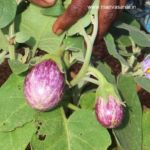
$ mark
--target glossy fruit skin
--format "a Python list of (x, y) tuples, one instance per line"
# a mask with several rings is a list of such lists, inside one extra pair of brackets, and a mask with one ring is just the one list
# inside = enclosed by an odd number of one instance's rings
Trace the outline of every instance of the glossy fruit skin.
[(108, 101), (106, 101), (101, 97), (98, 98), (96, 104), (95, 111), (97, 119), (102, 126), (106, 128), (114, 128), (118, 127), (121, 123), (122, 122), (124, 109), (121, 103), (117, 102), (114, 98), (113, 96), (109, 96)]
[(51, 60), (46, 60), (36, 65), (28, 74), (25, 79), (24, 84), (24, 94), (29, 105), (34, 108), (38, 110), (45, 111), (49, 110), (53, 108), (60, 102), (64, 87), (64, 76), (60, 70), (55, 62)]

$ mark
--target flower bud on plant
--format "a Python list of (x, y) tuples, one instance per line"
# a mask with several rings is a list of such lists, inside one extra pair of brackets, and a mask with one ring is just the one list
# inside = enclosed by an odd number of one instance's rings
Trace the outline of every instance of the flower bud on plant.
[(108, 101), (104, 100), (102, 97), (98, 97), (97, 99), (96, 106), (96, 115), (98, 120), (104, 127), (109, 128), (114, 128), (118, 127), (121, 123), (123, 118), (123, 108), (122, 104), (115, 100), (116, 99), (112, 96), (109, 96), (108, 99)]
[(142, 68), (143, 66), (144, 75), (145, 73), (146, 78), (150, 79), (150, 55), (148, 55), (143, 61)]
[(46, 60), (36, 65), (26, 77), (24, 84), (24, 93), (27, 101), (34, 109), (45, 111), (50, 109), (54, 107), (58, 104), (61, 99), (61, 97), (64, 87), (64, 77), (57, 65), (54, 61), (50, 60)]
[(97, 95), (95, 111), (96, 113), (97, 119), (104, 127), (109, 128), (114, 128), (118, 127), (121, 123), (123, 118), (123, 113), (124, 109), (123, 107), (124, 103), (120, 101), (120, 97), (116, 87), (113, 85), (107, 82), (106, 83), (101, 86), (103, 87), (99, 87), (97, 90)]

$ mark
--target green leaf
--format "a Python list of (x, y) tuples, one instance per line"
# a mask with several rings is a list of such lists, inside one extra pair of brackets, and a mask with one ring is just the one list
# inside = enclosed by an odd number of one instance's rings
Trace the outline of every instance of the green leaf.
[(122, 13), (118, 20), (122, 22), (123, 23), (125, 23), (132, 26), (137, 28), (140, 29), (140, 23), (134, 18), (136, 17), (134, 17), (128, 13), (124, 12), (122, 12)]
[(5, 36), (1, 30), (0, 31), (0, 49), (2, 49), (6, 51), (8, 50), (8, 44), (9, 44)]
[(149, 129), (150, 125), (150, 110), (147, 110), (147, 111), (143, 113), (143, 125), (142, 123), (143, 127), (142, 125), (143, 129), (143, 145), (142, 150), (149, 150), (150, 146), (150, 127)]
[(30, 123), (26, 124), (26, 125), (11, 132), (0, 132), (0, 146), (1, 150), (25, 150), (25, 149), (31, 140), (32, 136), (35, 132), (35, 126), (34, 128), (33, 123)]
[(95, 106), (96, 96), (95, 92), (89, 91), (91, 92), (87, 92), (81, 95), (79, 102), (80, 102), (80, 106), (85, 109), (93, 109)]
[(84, 60), (85, 47), (84, 38), (80, 36), (78, 37), (68, 37), (68, 35), (64, 41), (65, 50), (66, 49), (72, 51), (72, 56), (70, 61), (78, 60), (79, 61), (83, 62)]
[[(21, 17), (21, 22), (19, 26), (20, 30), (20, 32), (23, 32), (29, 35), (31, 38), (27, 43), (31, 46), (35, 46), (49, 53), (52, 52), (60, 47), (61, 44), (64, 37), (64, 34), (63, 34), (59, 36), (55, 35), (52, 31), (52, 27), (55, 20), (53, 17), (48, 17), (41, 14), (40, 10), (41, 10), (40, 8), (33, 5), (30, 5), (26, 11), (24, 11), (20, 17)], [(15, 21), (19, 21), (19, 16), (18, 19)]]
[(30, 39), (30, 36), (28, 34), (21, 32), (17, 32), (15, 35), (15, 41), (18, 43), (24, 43)]
[(17, 5), (15, 0), (0, 0), (0, 28), (2, 28), (8, 25), (15, 17), (16, 13)]
[[(122, 35), (118, 38), (120, 39), (117, 39), (117, 43), (118, 41), (120, 48), (122, 46), (127, 47), (131, 46), (131, 41), (129, 39), (129, 35)], [(126, 52), (127, 54), (127, 51)]]
[(122, 68), (128, 68), (129, 66), (127, 62), (118, 52), (116, 48), (116, 46), (113, 38), (111, 34), (107, 34), (104, 39), (106, 43), (107, 48), (110, 55), (111, 55), (115, 58), (119, 60), (122, 66)]
[(142, 31), (135, 27), (133, 27), (127, 24), (123, 23), (119, 25), (118, 24), (117, 28), (125, 29), (125, 30), (129, 31), (129, 33), (132, 38), (136, 44), (142, 47), (150, 47), (150, 35), (145, 33), (145, 32)]
[(28, 64), (23, 64), (20, 62), (16, 60), (9, 60), (8, 62), (11, 69), (14, 74), (18, 74), (17, 75), (22, 73), (28, 70), (29, 66)]
[(42, 9), (42, 14), (44, 15), (53, 16), (57, 16), (61, 15), (64, 11), (64, 6), (63, 8), (62, 0), (57, 0), (54, 6), (52, 7), (50, 7)]
[(70, 27), (67, 33), (68, 36), (71, 36), (77, 33), (80, 33), (83, 29), (89, 25), (90, 25), (91, 21), (89, 15), (90, 17), (89, 11), (85, 16), (78, 20), (75, 24)]
[(23, 95), (23, 83), (24, 79), (23, 77), (12, 74), (2, 87), (0, 89), (0, 127), (0, 131), (11, 131), (18, 127), (22, 126), (23, 125), (28, 122), (32, 121), (34, 117), (35, 111), (28, 106)]
[[(120, 43), (119, 44), (119, 48), (122, 49), (120, 50), (125, 49), (126, 53), (127, 53), (126, 49), (124, 48), (129, 47), (131, 46), (131, 42), (129, 38), (129, 33), (126, 31), (122, 29), (113, 28), (112, 31), (114, 37), (117, 37), (116, 42)], [(122, 25), (122, 23), (125, 23), (129, 25), (135, 27), (133, 28), (138, 28), (140, 31), (140, 23), (132, 16), (128, 13), (124, 12), (122, 12), (120, 16), (115, 23), (115, 26), (118, 26), (118, 24)]]
[(112, 83), (116, 83), (115, 78), (115, 76), (111, 73), (111, 69), (107, 64), (103, 64), (103, 63), (99, 61), (98, 64), (97, 68), (105, 77), (108, 81)]
[[(34, 149), (39, 150), (43, 149), (54, 150), (65, 150), (105, 150), (111, 143), (110, 137), (108, 131), (99, 124), (96, 119), (95, 116), (92, 111), (86, 110), (81, 110), (74, 112), (68, 120), (66, 118), (62, 109), (58, 109), (53, 111), (49, 113), (44, 113), (39, 115), (37, 119), (39, 123), (39, 124), (43, 124), (41, 125), (37, 135), (34, 136), (31, 144), (33, 148)], [(44, 137), (44, 138), (39, 140), (39, 137)]]
[(68, 35), (64, 41), (65, 50), (66, 49), (68, 49), (72, 51), (79, 51), (85, 49), (84, 42), (84, 38), (80, 36), (76, 37), (68, 37)]
[(129, 76), (123, 75), (121, 76), (120, 77), (118, 83), (118, 87), (124, 100), (125, 100), (126, 105), (126, 109), (123, 122), (122, 121), (122, 126), (119, 127), (121, 128), (115, 129), (114, 128), (114, 132), (118, 142), (123, 149), (124, 150), (141, 150), (142, 146), (142, 112), (140, 103), (136, 90), (136, 85), (134, 81), (134, 78)]
[(141, 87), (150, 93), (150, 80), (144, 77), (136, 77), (135, 80)]

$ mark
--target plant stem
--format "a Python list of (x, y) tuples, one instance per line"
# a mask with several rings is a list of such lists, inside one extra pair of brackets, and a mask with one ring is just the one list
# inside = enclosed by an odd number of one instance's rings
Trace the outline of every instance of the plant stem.
[(14, 40), (15, 26), (13, 21), (9, 27), (9, 44), (8, 49), (11, 61), (12, 60), (16, 59), (15, 58), (15, 51)]
[(95, 79), (89, 77), (85, 77), (84, 80), (85, 81), (91, 82), (92, 83), (96, 85), (99, 85), (99, 81)]
[(37, 48), (38, 48), (38, 44), (36, 43), (33, 48), (32, 51), (32, 58), (35, 56)]
[(95, 68), (91, 66), (89, 66), (88, 70), (90, 73), (92, 75), (98, 79), (100, 84), (101, 84), (102, 87), (103, 85), (108, 83), (108, 82), (102, 73)]
[(91, 56), (94, 42), (97, 34), (98, 26), (98, 11), (96, 11), (95, 15), (94, 13), (94, 18), (92, 18), (93, 20), (92, 19), (93, 27), (93, 32), (91, 36), (87, 35), (87, 33), (86, 33), (84, 28), (82, 32), (81, 33), (81, 34), (84, 38), (87, 45), (87, 49), (84, 62), (82, 67), (81, 69), (75, 78), (70, 82), (71, 86), (74, 86), (80, 82), (81, 78), (83, 78), (87, 72), (89, 64), (90, 64)]
[[(13, 22), (10, 24), (9, 29), (9, 44), (8, 49), (9, 53), (9, 57), (11, 60), (15, 60), (15, 56), (16, 58), (15, 53), (15, 23), (13, 19)], [(22, 0), (16, 0), (17, 5), (19, 5), (20, 4)]]
[(14, 37), (14, 34), (15, 30), (14, 32), (15, 28), (14, 22), (12, 22), (9, 28), (9, 37), (12, 38)]
[(81, 69), (75, 78), (70, 82), (71, 86), (75, 86), (77, 83), (78, 85), (78, 83), (81, 79), (82, 78), (83, 78), (86, 73), (90, 62), (92, 50), (92, 46), (93, 48), (91, 41), (90, 40), (86, 40), (86, 43), (88, 43), (87, 46), (87, 50), (85, 58), (84, 63)]
[(69, 103), (67, 107), (72, 110), (77, 111), (81, 109), (71, 103)]
[(15, 60), (15, 49), (14, 45), (10, 45), (8, 46), (9, 52), (9, 57), (11, 60)]

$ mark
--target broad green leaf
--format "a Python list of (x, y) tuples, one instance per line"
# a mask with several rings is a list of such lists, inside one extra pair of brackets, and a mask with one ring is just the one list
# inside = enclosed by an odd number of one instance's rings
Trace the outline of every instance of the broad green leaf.
[(116, 83), (115, 78), (115, 77), (111, 72), (111, 68), (106, 64), (101, 63), (103, 62), (98, 62), (98, 64), (97, 69), (105, 76), (108, 81), (112, 83)]
[(122, 63), (126, 65), (127, 65), (127, 63), (123, 57), (119, 55), (119, 54), (116, 48), (114, 40), (111, 34), (107, 34), (104, 39), (105, 39), (106, 45), (108, 49), (109, 54), (113, 56), (113, 57), (117, 59)]
[[(31, 144), (33, 148), (34, 149), (39, 150), (43, 149), (46, 150), (62, 150), (63, 147), (63, 150), (106, 150), (107, 148), (111, 143), (110, 137), (108, 132), (107, 129), (103, 128), (97, 121), (93, 112), (89, 110), (80, 110), (73, 113), (68, 120), (66, 118), (62, 109), (59, 109), (52, 111), (49, 113), (44, 113), (39, 115), (37, 119), (39, 123), (41, 125), (37, 135), (34, 136)], [(43, 137), (42, 139), (39, 137)]]
[(84, 38), (80, 36), (78, 37), (66, 37), (66, 40), (65, 38), (64, 43), (65, 49), (72, 51), (72, 55), (71, 59), (72, 59), (71, 61), (75, 60), (73, 59), (80, 61), (82, 61), (83, 63), (84, 59), (85, 47)]
[(123, 150), (141, 150), (142, 146), (142, 112), (140, 103), (136, 90), (136, 85), (134, 81), (134, 78), (129, 76), (123, 75), (121, 76), (120, 77), (118, 83), (118, 87), (124, 100), (125, 100), (126, 108), (124, 119), (121, 126), (119, 128), (115, 129), (114, 130), (115, 135), (119, 143)]
[(22, 73), (28, 70), (29, 66), (28, 64), (23, 64), (20, 62), (16, 60), (9, 60), (8, 62), (11, 69), (14, 74), (18, 74), (17, 75)]
[(68, 129), (70, 129), (70, 137), (71, 145), (70, 145), (73, 150), (85, 150), (83, 149), (90, 150), (94, 150), (92, 149), (99, 150), (103, 150), (107, 149), (111, 142), (110, 136), (107, 130), (100, 125), (96, 119), (95, 115), (96, 114), (91, 111), (85, 110), (81, 110), (76, 112), (68, 119)]
[(124, 23), (121, 24), (116, 27), (119, 28), (124, 29), (128, 31), (129, 31), (129, 33), (132, 38), (137, 45), (144, 47), (150, 47), (150, 35), (145, 33), (145, 32), (142, 31), (137, 28)]
[(135, 80), (142, 88), (149, 92), (150, 92), (150, 80), (144, 77), (136, 77)]
[(95, 105), (96, 97), (96, 93), (91, 91), (89, 92), (87, 92), (81, 95), (80, 100), (79, 100), (81, 108), (88, 109), (94, 109)]
[(90, 25), (91, 21), (89, 11), (85, 16), (78, 20), (75, 24), (70, 27), (67, 33), (68, 36), (71, 36), (77, 33), (80, 33), (83, 29), (89, 25)]
[(35, 113), (35, 111), (28, 106), (23, 95), (23, 82), (24, 78), (23, 77), (12, 74), (2, 87), (0, 89), (0, 131), (11, 131), (18, 127), (22, 126), (26, 123), (31, 121), (32, 120)]
[(119, 60), (122, 66), (122, 69), (130, 67), (129, 66), (127, 62), (118, 52), (116, 48), (116, 46), (113, 38), (111, 34), (107, 34), (104, 39), (106, 43), (107, 48), (110, 55), (111, 55), (115, 58)]
[(54, 6), (42, 9), (42, 13), (43, 15), (52, 16), (57, 16), (61, 15), (64, 11), (64, 6), (63, 8), (62, 0), (57, 0)]
[(1, 30), (0, 31), (0, 49), (2, 49), (6, 51), (8, 50), (8, 42), (5, 36)]
[[(122, 35), (118, 38), (120, 39), (117, 39), (117, 43), (118, 41), (120, 47), (120, 45), (123, 46), (127, 47), (131, 46), (131, 41), (129, 40), (129, 36), (127, 35)], [(127, 52), (126, 51), (126, 53), (127, 53)]]
[(133, 16), (128, 13), (124, 12), (122, 12), (122, 13), (118, 19), (118, 21), (122, 21), (120, 22), (125, 23), (127, 24), (137, 28), (140, 29), (140, 24)]
[[(31, 38), (28, 42), (28, 43), (30, 46), (34, 46), (34, 45), (39, 48), (49, 53), (54, 51), (60, 47), (60, 43), (61, 44), (64, 37), (64, 34), (63, 34), (60, 36), (55, 35), (52, 31), (52, 27), (55, 20), (56, 19), (52, 17), (48, 17), (41, 14), (40, 10), (41, 10), (40, 8), (33, 5), (30, 5), (27, 10), (23, 12), (21, 16), (21, 22), (19, 26), (20, 27), (20, 31), (25, 33), (32, 37)], [(19, 20), (19, 16), (17, 21), (16, 19), (17, 22)]]
[(15, 35), (15, 41), (18, 43), (24, 43), (30, 39), (30, 36), (28, 34), (21, 32), (17, 32)]
[(143, 133), (143, 145), (142, 150), (149, 150), (150, 146), (150, 110), (148, 110), (144, 112), (143, 115), (143, 123), (142, 121), (143, 125), (142, 123)]
[(2, 28), (6, 26), (15, 18), (16, 12), (17, 7), (16, 0), (0, 0), (0, 28)]
[[(119, 48), (127, 47), (131, 46), (131, 41), (129, 40), (129, 36), (128, 32), (122, 29), (113, 28), (113, 36), (115, 37), (117, 36), (116, 42), (120, 43), (119, 44)], [(125, 23), (132, 26), (137, 28), (140, 29), (140, 23), (132, 16), (128, 13), (124, 12), (122, 12), (120, 16), (115, 23), (115, 26), (117, 26), (119, 22), (119, 24)]]
[(80, 36), (78, 37), (66, 37), (66, 40), (65, 38), (64, 43), (65, 49), (68, 49), (72, 51), (79, 51), (85, 49), (84, 42), (84, 38)]
[(29, 123), (24, 126), (20, 128), (18, 128), (13, 131), (9, 132), (0, 132), (0, 149), (3, 150), (25, 150), (25, 149), (31, 140), (32, 136), (35, 132), (35, 126), (33, 126), (33, 123)]

